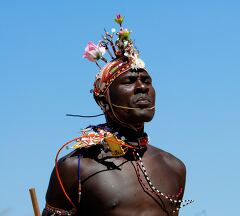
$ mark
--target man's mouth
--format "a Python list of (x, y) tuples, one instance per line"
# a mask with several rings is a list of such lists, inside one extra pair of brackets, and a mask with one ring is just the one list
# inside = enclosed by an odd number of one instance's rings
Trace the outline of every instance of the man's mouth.
[(149, 107), (151, 104), (151, 99), (149, 97), (145, 96), (142, 96), (138, 97), (135, 101), (135, 105), (142, 107)]
[(136, 100), (136, 104), (138, 102), (146, 101), (150, 102), (150, 99), (147, 97), (140, 97)]

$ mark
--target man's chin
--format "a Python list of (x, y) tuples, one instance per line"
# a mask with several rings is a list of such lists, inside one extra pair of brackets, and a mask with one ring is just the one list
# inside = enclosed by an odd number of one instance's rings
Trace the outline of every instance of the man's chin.
[(130, 120), (130, 122), (134, 124), (134, 123), (138, 122), (139, 123), (149, 122), (153, 119), (154, 115), (154, 110), (150, 110), (143, 109), (139, 110), (134, 110), (129, 120)]

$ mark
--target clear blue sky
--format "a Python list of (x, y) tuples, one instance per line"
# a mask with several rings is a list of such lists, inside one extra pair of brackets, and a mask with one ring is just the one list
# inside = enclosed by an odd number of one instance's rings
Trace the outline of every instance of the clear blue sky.
[(239, 25), (240, 17), (240, 2), (236, 0), (170, 1), (155, 0), (141, 1), (65, 1), (14, 1), (8, 0), (0, 3), (0, 138), (1, 151), (0, 162), (1, 177), (0, 216), (29, 216), (33, 215), (28, 189), (32, 187), (36, 187), (40, 208), (44, 207), (44, 198), (57, 149), (66, 141), (79, 135), (80, 129), (91, 123), (99, 123), (104, 121), (103, 116), (94, 120), (65, 117), (65, 113), (96, 114), (100, 112), (89, 91), (92, 87), (92, 82), (98, 67), (81, 58), (87, 41), (98, 42), (104, 28), (110, 29), (116, 26), (112, 20), (116, 13), (122, 13), (125, 17), (125, 26), (132, 30), (132, 35), (153, 79), (157, 94), (157, 112), (153, 121), (146, 126), (146, 130), (150, 136), (152, 144), (172, 153), (184, 161), (187, 167), (187, 181), (185, 198), (196, 199), (195, 203), (183, 209), (180, 215), (189, 216), (204, 216), (201, 212), (205, 211), (207, 216), (218, 216), (239, 215), (240, 149), (240, 31)]

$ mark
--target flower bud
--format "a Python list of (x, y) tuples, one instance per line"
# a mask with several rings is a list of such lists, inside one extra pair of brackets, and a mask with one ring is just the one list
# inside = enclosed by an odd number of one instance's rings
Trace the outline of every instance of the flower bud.
[(114, 20), (117, 21), (115, 22), (121, 25), (124, 19), (124, 17), (122, 17), (119, 13)]

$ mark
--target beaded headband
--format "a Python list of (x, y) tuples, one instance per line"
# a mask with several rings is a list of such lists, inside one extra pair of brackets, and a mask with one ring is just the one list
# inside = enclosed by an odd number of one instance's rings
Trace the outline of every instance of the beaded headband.
[[(105, 30), (105, 34), (102, 39), (96, 46), (93, 42), (89, 42), (86, 47), (82, 58), (87, 58), (90, 62), (95, 62), (100, 69), (100, 70), (97, 74), (95, 79), (93, 92), (95, 97), (97, 97), (100, 95), (104, 95), (106, 91), (114, 80), (120, 75), (127, 71), (131, 69), (145, 69), (145, 63), (139, 57), (139, 51), (134, 47), (133, 42), (130, 38), (130, 31), (127, 29), (123, 29), (122, 25), (124, 18), (119, 13), (114, 20), (120, 25), (120, 29), (117, 33), (113, 27), (111, 31), (111, 34)], [(107, 52), (110, 57), (110, 62), (102, 56)], [(99, 64), (97, 60), (102, 60), (105, 64), (102, 68)], [(116, 34), (117, 38), (115, 41), (113, 39)]]

